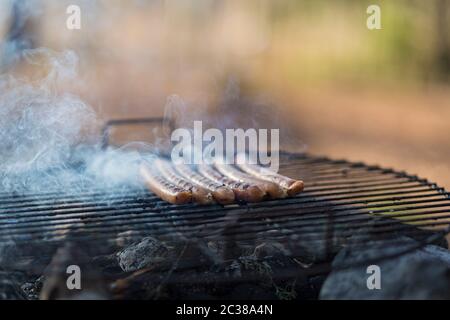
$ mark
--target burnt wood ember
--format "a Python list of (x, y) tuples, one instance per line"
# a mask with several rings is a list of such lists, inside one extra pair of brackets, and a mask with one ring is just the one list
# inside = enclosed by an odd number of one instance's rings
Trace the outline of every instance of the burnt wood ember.
[[(49, 189), (41, 193), (12, 194), (0, 191), (0, 266), (6, 275), (16, 275), (4, 282), (1, 293), (15, 298), (57, 298), (62, 299), (81, 298), (77, 293), (64, 291), (67, 263), (78, 264), (95, 286), (86, 286), (82, 297), (149, 299), (199, 298), (210, 299), (241, 298), (312, 299), (316, 298), (335, 257), (344, 255), (346, 249), (370, 248), (378, 241), (384, 241), (383, 250), (375, 250), (361, 262), (382, 261), (390, 257), (390, 247), (396, 247), (405, 236), (416, 244), (398, 255), (405, 255), (433, 243), (445, 246), (444, 237), (449, 232), (450, 212), (450, 194), (435, 184), (403, 172), (339, 160), (283, 153), (280, 162), (280, 174), (304, 181), (305, 190), (292, 198), (274, 199), (256, 203), (216, 204), (204, 206), (198, 204), (170, 205), (146, 189), (130, 185), (105, 187), (82, 184), (71, 190)], [(353, 259), (343, 259), (351, 265), (341, 264), (347, 268), (355, 267)], [(422, 264), (421, 268), (433, 268)]]

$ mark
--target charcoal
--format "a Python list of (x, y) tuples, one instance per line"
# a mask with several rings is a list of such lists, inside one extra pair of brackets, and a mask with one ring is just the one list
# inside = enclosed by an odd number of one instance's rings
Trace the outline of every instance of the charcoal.
[(45, 280), (44, 276), (41, 276), (36, 279), (32, 281), (25, 282), (21, 287), (21, 288), (26, 295), (29, 300), (35, 300), (39, 299), (39, 295), (43, 285), (44, 280)]
[(26, 300), (27, 298), (26, 294), (23, 291), (18, 284), (18, 280), (17, 276), (13, 273), (2, 270), (0, 270), (0, 300)]
[[(320, 294), (320, 299), (450, 299), (450, 252), (442, 247), (434, 245), (427, 245), (421, 248), (405, 253), (401, 253), (406, 250), (414, 248), (418, 243), (414, 240), (404, 237), (393, 246), (391, 241), (380, 241), (368, 243), (364, 249), (360, 246), (344, 248), (336, 257), (333, 262), (333, 270), (322, 287)], [(380, 269), (381, 289), (369, 289), (367, 285), (367, 279), (372, 275), (366, 271), (369, 264), (363, 261), (376, 261), (369, 263), (378, 265)], [(398, 256), (388, 259), (382, 257), (390, 254)]]
[[(316, 234), (295, 232), (291, 231), (288, 236), (279, 241), (282, 245), (286, 253), (297, 258), (307, 264), (315, 263), (329, 260), (331, 256), (337, 253), (342, 247), (342, 245), (346, 240), (344, 236), (336, 233), (331, 234), (327, 225), (319, 226)], [(259, 235), (263, 239), (271, 239), (271, 235), (269, 231), (267, 235)], [(278, 235), (279, 231), (272, 231), (273, 235)]]
[[(252, 297), (251, 292), (257, 292), (264, 297), (271, 297), (277, 299), (295, 299), (298, 295), (297, 290), (301, 287), (308, 287), (307, 278), (300, 265), (293, 259), (286, 255), (285, 248), (279, 243), (273, 241), (257, 245), (253, 250), (253, 254), (239, 257), (231, 262), (224, 270), (227, 276), (246, 285), (242, 287), (237, 286), (230, 295), (229, 298), (234, 299), (238, 298), (246, 291)], [(296, 275), (295, 277), (287, 276), (285, 271), (289, 271)], [(265, 292), (263, 295), (261, 289)]]
[(206, 247), (209, 251), (212, 258), (216, 263), (221, 262), (223, 262), (225, 255), (226, 243), (223, 241), (209, 241), (206, 243)]
[(133, 244), (121, 251), (117, 253), (117, 260), (122, 270), (126, 272), (133, 271), (158, 264), (166, 260), (169, 254), (169, 247), (160, 241), (154, 238), (150, 237), (146, 237), (139, 242)]
[(123, 271), (118, 262), (116, 253), (112, 253), (114, 254), (96, 256), (92, 259), (92, 263), (99, 269), (102, 271), (102, 275), (107, 279), (115, 279), (123, 274)]
[(222, 239), (218, 240), (211, 240), (206, 243), (206, 248), (210, 251), (210, 256), (214, 258), (215, 263), (221, 263), (228, 259), (231, 259), (241, 255), (244, 245), (235, 241), (229, 241)]

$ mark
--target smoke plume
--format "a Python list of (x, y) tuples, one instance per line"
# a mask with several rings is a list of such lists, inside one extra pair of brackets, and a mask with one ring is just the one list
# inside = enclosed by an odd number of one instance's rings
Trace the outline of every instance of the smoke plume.
[(64, 190), (69, 187), (72, 193), (88, 183), (105, 184), (136, 182), (135, 170), (141, 154), (125, 149), (101, 151), (100, 145), (99, 126), (100, 122), (92, 108), (78, 97), (61, 89), (63, 84), (77, 79), (77, 56), (73, 51), (54, 52), (45, 48), (24, 51), (25, 64), (37, 72), (32, 72), (32, 76), (25, 78), (18, 78), (6, 73), (0, 76), (0, 185), (3, 192), (45, 191), (52, 189)]

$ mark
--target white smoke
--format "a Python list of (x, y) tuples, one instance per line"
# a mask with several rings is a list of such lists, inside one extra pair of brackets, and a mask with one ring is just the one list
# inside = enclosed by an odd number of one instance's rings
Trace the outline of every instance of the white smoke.
[(63, 190), (68, 187), (72, 193), (87, 184), (138, 183), (136, 174), (140, 153), (126, 149), (102, 151), (100, 147), (99, 120), (92, 108), (78, 97), (64, 90), (61, 85), (77, 79), (78, 56), (72, 51), (56, 52), (41, 48), (23, 52), (25, 63), (29, 66), (37, 68), (43, 76), (19, 79), (9, 74), (0, 75), (0, 188), (3, 192), (44, 191), (49, 188)]

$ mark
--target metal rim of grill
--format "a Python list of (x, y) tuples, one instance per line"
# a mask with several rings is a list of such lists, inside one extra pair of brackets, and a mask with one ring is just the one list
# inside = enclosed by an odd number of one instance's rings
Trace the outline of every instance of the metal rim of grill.
[[(435, 184), (406, 173), (364, 164), (300, 154), (281, 153), (279, 173), (306, 181), (304, 193), (293, 198), (227, 206), (173, 205), (164, 202), (146, 190), (122, 186), (105, 189), (87, 187), (74, 193), (54, 190), (43, 193), (16, 194), (0, 193), (0, 243), (61, 243), (67, 241), (115, 241), (123, 235), (139, 238), (150, 236), (166, 238), (178, 238), (184, 241), (217, 240), (228, 242), (246, 242), (281, 241), (288, 243), (300, 244), (300, 250), (313, 247), (324, 260), (335, 254), (339, 248), (351, 244), (362, 245), (374, 240), (383, 239), (394, 243), (402, 236), (413, 237), (421, 245), (434, 241), (449, 232), (450, 212), (450, 194)], [(291, 255), (295, 257), (298, 253), (294, 251)]]

